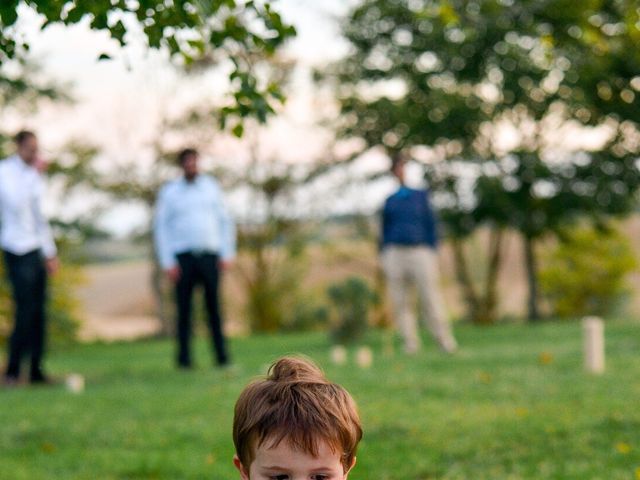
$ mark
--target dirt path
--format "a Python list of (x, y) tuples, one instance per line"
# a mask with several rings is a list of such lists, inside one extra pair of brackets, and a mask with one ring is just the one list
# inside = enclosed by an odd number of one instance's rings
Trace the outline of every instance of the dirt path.
[(159, 323), (153, 315), (153, 298), (149, 286), (149, 278), (151, 274), (151, 266), (146, 262), (129, 262), (111, 264), (86, 266), (83, 271), (86, 281), (78, 290), (78, 298), (81, 304), (82, 316), (85, 320), (80, 333), (81, 338), (87, 340), (112, 340), (131, 339), (150, 335), (158, 331)]

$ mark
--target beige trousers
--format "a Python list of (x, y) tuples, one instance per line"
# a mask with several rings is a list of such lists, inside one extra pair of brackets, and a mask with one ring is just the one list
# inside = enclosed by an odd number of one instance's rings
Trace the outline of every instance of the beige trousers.
[(424, 246), (411, 247), (395, 246), (387, 246), (382, 253), (382, 264), (387, 280), (387, 288), (390, 295), (396, 324), (403, 338), (406, 352), (411, 353), (418, 351), (421, 345), (417, 330), (417, 324), (415, 311), (410, 301), (410, 289), (413, 285), (417, 290), (421, 314), (428, 329), (443, 350), (447, 352), (452, 352), (456, 350), (457, 344), (446, 316), (439, 284), (439, 273), (437, 253), (434, 249)]

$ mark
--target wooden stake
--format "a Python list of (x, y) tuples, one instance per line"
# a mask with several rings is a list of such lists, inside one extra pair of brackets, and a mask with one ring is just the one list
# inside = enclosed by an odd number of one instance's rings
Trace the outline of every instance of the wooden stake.
[(605, 353), (604, 330), (604, 325), (603, 320), (598, 317), (591, 316), (583, 318), (584, 344), (584, 358), (585, 368), (588, 372), (596, 374), (602, 374), (605, 369)]

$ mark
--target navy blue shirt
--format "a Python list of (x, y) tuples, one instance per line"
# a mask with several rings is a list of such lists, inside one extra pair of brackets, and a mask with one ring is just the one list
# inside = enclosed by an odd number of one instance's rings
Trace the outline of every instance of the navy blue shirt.
[(435, 216), (428, 199), (428, 194), (426, 190), (419, 190), (401, 186), (399, 190), (386, 199), (382, 214), (382, 230), (381, 247), (383, 248), (388, 245), (414, 246), (425, 245), (436, 249), (438, 241)]

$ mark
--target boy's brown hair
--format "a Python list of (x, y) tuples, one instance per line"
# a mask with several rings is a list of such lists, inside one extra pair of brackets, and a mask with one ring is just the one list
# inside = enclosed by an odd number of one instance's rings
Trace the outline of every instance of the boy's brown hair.
[(241, 394), (236, 404), (233, 427), (233, 438), (238, 459), (248, 469), (254, 459), (256, 449), (267, 441), (270, 448), (285, 440), (294, 448), (317, 457), (320, 442), (324, 441), (336, 452), (340, 452), (342, 464), (346, 472), (352, 466), (358, 444), (362, 437), (362, 429), (354, 400), (344, 388), (327, 380), (321, 370), (309, 360), (296, 357), (283, 357), (271, 366), (267, 377), (249, 384)]

